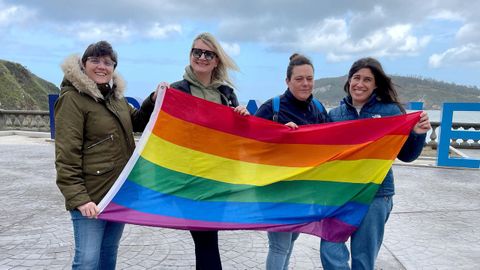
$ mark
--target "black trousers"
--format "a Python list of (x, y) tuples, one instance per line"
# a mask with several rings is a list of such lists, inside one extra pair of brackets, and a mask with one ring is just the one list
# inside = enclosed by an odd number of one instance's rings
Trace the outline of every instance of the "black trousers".
[(218, 241), (218, 231), (190, 231), (195, 245), (196, 266), (196, 270), (220, 270), (222, 269), (220, 256), (219, 252)]

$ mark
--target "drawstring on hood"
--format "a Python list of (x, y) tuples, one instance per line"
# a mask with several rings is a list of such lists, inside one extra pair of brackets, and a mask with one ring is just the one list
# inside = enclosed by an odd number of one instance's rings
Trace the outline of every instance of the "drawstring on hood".
[(221, 99), (222, 101), (222, 96), (226, 101), (226, 97), (221, 94), (221, 92), (217, 89), (224, 84), (220, 83), (222, 82), (215, 81), (210, 84), (206, 86), (201, 83), (198, 79), (189, 64), (185, 69), (185, 73), (183, 76), (184, 79), (190, 83), (190, 87), (192, 95), (220, 104), (222, 104)]

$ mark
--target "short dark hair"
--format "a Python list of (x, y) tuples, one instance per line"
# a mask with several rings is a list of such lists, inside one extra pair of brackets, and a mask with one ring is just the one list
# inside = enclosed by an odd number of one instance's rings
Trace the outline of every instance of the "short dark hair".
[(81, 60), (84, 66), (85, 65), (88, 58), (89, 57), (97, 57), (108, 56), (112, 59), (111, 60), (115, 62), (114, 67), (115, 69), (118, 63), (117, 54), (113, 49), (111, 45), (111, 44), (106, 41), (98, 41), (98, 42), (90, 44), (85, 51), (81, 59)]
[(306, 57), (300, 54), (296, 53), (295, 53), (291, 55), (289, 59), (290, 60), (289, 64), (287, 68), (287, 79), (290, 80), (293, 72), (293, 68), (296, 66), (305, 65), (310, 65), (314, 71), (314, 68), (312, 62)]

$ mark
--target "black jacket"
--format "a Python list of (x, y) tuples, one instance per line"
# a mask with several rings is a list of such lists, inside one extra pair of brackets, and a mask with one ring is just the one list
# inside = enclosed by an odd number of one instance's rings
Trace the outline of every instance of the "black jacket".
[[(217, 87), (221, 94), (222, 105), (226, 105), (231, 107), (235, 107), (239, 106), (239, 103), (234, 91), (231, 87), (224, 85)], [(183, 79), (185, 80), (178, 81), (171, 84), (170, 87), (173, 88), (180, 90), (191, 95), (190, 84), (187, 80)]]
[[(293, 122), (298, 125), (317, 124), (329, 122), (329, 118), (326, 111), (320, 112), (312, 100), (314, 96), (310, 96), (306, 101), (301, 101), (295, 98), (288, 88), (284, 94), (280, 96), (280, 107), (278, 115), (278, 122), (284, 124), (289, 122)], [(271, 98), (261, 105), (255, 115), (265, 119), (272, 120), (274, 114), (272, 100)]]

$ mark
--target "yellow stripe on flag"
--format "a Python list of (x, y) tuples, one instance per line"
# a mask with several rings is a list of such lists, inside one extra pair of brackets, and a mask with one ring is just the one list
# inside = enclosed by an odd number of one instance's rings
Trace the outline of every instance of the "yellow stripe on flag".
[(341, 182), (356, 183), (363, 184), (372, 182), (377, 184), (381, 183), (394, 160), (367, 159), (353, 160), (337, 160), (326, 162), (314, 167), (290, 167), (259, 164), (229, 159), (197, 151), (173, 144), (158, 137), (153, 134), (149, 138), (146, 146), (141, 154), (142, 157), (159, 166), (182, 173), (232, 184), (242, 184), (262, 186), (283, 180), (303, 180)]

